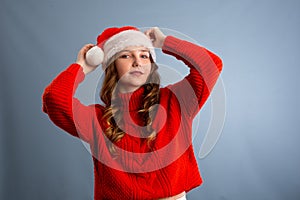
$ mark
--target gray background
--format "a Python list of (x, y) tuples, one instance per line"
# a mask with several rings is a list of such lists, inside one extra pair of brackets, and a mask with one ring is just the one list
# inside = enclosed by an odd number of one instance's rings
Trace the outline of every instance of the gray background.
[[(225, 200), (257, 199), (261, 200), (300, 199), (299, 110), (299, 69), (300, 1), (244, 0), (178, 1), (174, 0), (156, 1), (103, 1), (89, 0), (85, 1), (65, 0), (1, 0), (0, 7), (1, 39), (0, 102), (0, 163), (0, 199), (93, 199), (93, 169), (91, 157), (82, 143), (53, 125), (41, 110), (41, 96), (46, 85), (61, 71), (74, 61), (78, 51), (83, 44), (93, 42), (98, 34), (106, 27), (114, 26), (133, 25), (139, 27), (159, 26), (179, 31), (193, 38), (201, 44), (217, 53), (223, 59), (224, 69), (222, 76), (226, 91), (226, 119), (221, 137), (212, 152), (206, 157), (198, 160), (204, 182), (203, 185), (191, 191), (188, 195), (188, 199)], [(198, 154), (200, 140), (195, 140), (196, 154)], [(209, 103), (204, 107), (204, 112), (209, 107)]]

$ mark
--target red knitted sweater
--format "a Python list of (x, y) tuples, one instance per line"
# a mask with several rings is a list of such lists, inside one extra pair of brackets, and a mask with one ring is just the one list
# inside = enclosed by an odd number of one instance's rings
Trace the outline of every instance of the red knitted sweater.
[(190, 69), (190, 73), (182, 80), (177, 83), (160, 89), (160, 103), (152, 125), (157, 131), (157, 135), (150, 148), (146, 139), (141, 137), (142, 127), (138, 125), (141, 120), (137, 111), (140, 107), (144, 90), (142, 87), (132, 93), (118, 95), (121, 101), (121, 110), (125, 122), (121, 127), (127, 134), (116, 144), (117, 157), (111, 155), (108, 145), (109, 141), (104, 134), (106, 124), (102, 117), (104, 109), (102, 105), (95, 105), (85, 106), (77, 99), (73, 97), (77, 87), (84, 79), (84, 74), (81, 67), (77, 64), (73, 64), (55, 78), (45, 90), (43, 97), (43, 111), (48, 114), (51, 120), (58, 126), (69, 133), (89, 143), (93, 155), (94, 169), (94, 199), (157, 199), (176, 195), (184, 191), (188, 191), (200, 185), (202, 182), (192, 147), (192, 120), (206, 101), (222, 69), (222, 62), (219, 57), (204, 48), (168, 35), (162, 49), (164, 53), (170, 54), (183, 61)]

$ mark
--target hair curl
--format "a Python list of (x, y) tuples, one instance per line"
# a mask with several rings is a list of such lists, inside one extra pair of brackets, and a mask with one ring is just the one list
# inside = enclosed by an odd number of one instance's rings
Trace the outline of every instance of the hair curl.
[[(105, 131), (104, 131), (107, 137), (111, 142), (109, 146), (110, 153), (116, 153), (115, 149), (113, 144), (121, 140), (121, 139), (126, 133), (117, 125), (123, 122), (122, 113), (116, 101), (117, 85), (118, 80), (119, 80), (116, 67), (114, 61), (106, 67), (105, 76), (101, 90), (100, 96), (102, 101), (105, 103), (105, 107), (103, 117), (102, 119), (106, 121), (107, 127)], [(155, 138), (157, 133), (152, 127), (153, 120), (157, 110), (155, 105), (159, 103), (159, 91), (160, 79), (159, 75), (157, 71), (158, 67), (150, 55), (151, 64), (151, 68), (150, 73), (146, 82), (142, 87), (144, 87), (143, 101), (144, 103), (138, 111), (141, 116), (143, 120), (146, 131), (142, 132), (143, 136), (147, 138), (148, 146), (151, 147), (151, 143)]]

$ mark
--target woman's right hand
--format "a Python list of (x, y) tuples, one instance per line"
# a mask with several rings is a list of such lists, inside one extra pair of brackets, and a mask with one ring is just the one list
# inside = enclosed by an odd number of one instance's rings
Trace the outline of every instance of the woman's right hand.
[(84, 74), (87, 74), (91, 72), (97, 68), (97, 66), (93, 66), (89, 65), (88, 64), (86, 61), (86, 55), (87, 51), (93, 47), (94, 46), (96, 45), (93, 44), (87, 44), (83, 46), (78, 53), (76, 63), (80, 65), (83, 69)]
[(152, 42), (153, 46), (157, 48), (162, 48), (163, 45), (165, 40), (166, 36), (158, 27), (154, 27), (149, 29), (145, 32), (145, 33)]

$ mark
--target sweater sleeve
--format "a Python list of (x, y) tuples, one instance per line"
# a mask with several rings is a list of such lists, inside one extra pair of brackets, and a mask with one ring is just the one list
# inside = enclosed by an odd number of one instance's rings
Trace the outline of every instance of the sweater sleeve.
[(42, 97), (43, 105), (43, 111), (48, 114), (49, 118), (59, 127), (76, 137), (78, 137), (89, 143), (92, 137), (92, 124), (95, 106), (86, 106), (81, 104), (79, 100), (73, 97), (75, 91), (80, 83), (83, 81), (85, 76), (80, 65), (76, 64), (72, 64), (64, 71), (57, 76), (46, 88)]
[(181, 40), (172, 36), (168, 36), (165, 41), (162, 49), (164, 53), (166, 53), (175, 56), (179, 60), (183, 61), (190, 69), (189, 73), (184, 79), (177, 83), (168, 87), (174, 93), (180, 104), (181, 110), (187, 113), (190, 117), (194, 117), (196, 115), (208, 98), (217, 80), (222, 69), (222, 62), (220, 58), (216, 55), (203, 47), (194, 44), (187, 41)]

